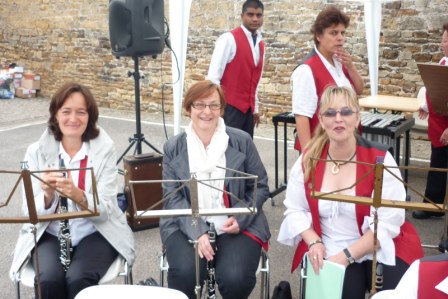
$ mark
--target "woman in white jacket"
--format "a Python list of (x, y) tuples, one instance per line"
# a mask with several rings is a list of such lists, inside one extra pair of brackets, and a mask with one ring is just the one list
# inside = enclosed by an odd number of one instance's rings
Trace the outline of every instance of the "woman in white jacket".
[[(57, 169), (63, 160), (65, 168), (93, 168), (99, 197), (99, 216), (68, 220), (71, 251), (70, 264), (61, 265), (61, 246), (59, 236), (61, 221), (41, 222), (37, 224), (37, 247), (42, 298), (74, 298), (78, 292), (89, 286), (96, 285), (119, 254), (132, 265), (135, 258), (133, 234), (126, 222), (125, 216), (119, 208), (116, 199), (116, 152), (113, 142), (106, 132), (97, 126), (98, 108), (93, 95), (87, 87), (74, 83), (67, 83), (56, 92), (50, 103), (50, 116), (47, 129), (36, 143), (31, 144), (28, 148), (25, 157), (30, 171)], [(43, 172), (40, 177), (47, 185), (36, 179), (32, 180), (35, 205), (39, 215), (54, 214), (60, 211), (61, 197), (56, 188), (68, 196), (67, 207), (68, 212), (80, 211), (94, 206), (91, 171), (68, 171), (65, 178), (61, 172)], [(34, 236), (31, 232), (31, 224), (25, 224), (20, 232), (10, 273), (12, 278), (30, 255), (34, 268), (36, 263)], [(27, 215), (27, 203), (23, 195), (23, 213)], [(37, 299), (37, 287), (35, 278), (35, 290)]]

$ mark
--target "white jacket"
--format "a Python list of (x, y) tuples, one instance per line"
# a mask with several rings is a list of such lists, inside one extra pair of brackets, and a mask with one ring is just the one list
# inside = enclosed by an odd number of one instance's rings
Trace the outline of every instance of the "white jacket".
[[(135, 249), (133, 233), (127, 223), (125, 215), (119, 208), (117, 203), (116, 166), (116, 152), (113, 141), (105, 131), (100, 128), (100, 133), (98, 137), (88, 142), (90, 150), (88, 157), (87, 168), (92, 167), (94, 171), (96, 181), (99, 200), (99, 204), (97, 208), (100, 214), (99, 216), (86, 218), (92, 222), (97, 230), (117, 251), (121, 255), (132, 265), (135, 259)], [(59, 154), (59, 142), (46, 130), (37, 142), (30, 145), (27, 150), (24, 160), (28, 162), (29, 170), (33, 171), (46, 169), (50, 165), (58, 165)], [(13, 281), (15, 274), (30, 255), (34, 247), (34, 237), (31, 232), (32, 224), (24, 224), (19, 233), (19, 237), (15, 248), (13, 262), (9, 274)], [(38, 215), (53, 213), (53, 209), (45, 209), (43, 197), (43, 192), (37, 179), (32, 179), (32, 183), (36, 207)], [(42, 236), (50, 222), (41, 222), (36, 225), (38, 241)], [(93, 209), (93, 199), (92, 190), (84, 190), (89, 203), (89, 207)], [(27, 210), (26, 205), (26, 199), (23, 198), (24, 206), (24, 210)]]

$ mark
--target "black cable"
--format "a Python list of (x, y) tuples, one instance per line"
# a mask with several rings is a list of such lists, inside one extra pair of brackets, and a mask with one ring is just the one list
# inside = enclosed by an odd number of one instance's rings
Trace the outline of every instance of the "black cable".
[(167, 29), (164, 36), (165, 36), (165, 43), (166, 45), (171, 51), (174, 55), (176, 61), (176, 65), (178, 73), (178, 75), (177, 80), (173, 83), (167, 83), (163, 82), (162, 74), (163, 66), (163, 58), (161, 54), (161, 59), (160, 76), (162, 84), (162, 119), (164, 130), (166, 140), (168, 140), (168, 135), (166, 126), (165, 111), (165, 101), (164, 92), (165, 86), (172, 85), (176, 84), (180, 79), (180, 70), (177, 56), (175, 52), (173, 51), (169, 38), (170, 32), (169, 25), (166, 18), (165, 19), (164, 23), (165, 23)]

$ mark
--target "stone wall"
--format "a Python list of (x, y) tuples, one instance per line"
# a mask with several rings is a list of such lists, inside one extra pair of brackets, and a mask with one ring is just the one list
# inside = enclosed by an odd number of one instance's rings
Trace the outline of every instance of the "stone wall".
[[(134, 69), (133, 60), (127, 56), (117, 60), (111, 53), (108, 28), (108, 1), (86, 0), (4, 0), (0, 8), (0, 65), (14, 62), (42, 74), (41, 91), (42, 96), (50, 96), (60, 84), (69, 80), (75, 80), (92, 87), (101, 106), (122, 109), (134, 109), (134, 80), (126, 74)], [(339, 0), (265, 0), (265, 22), (263, 28), (263, 35), (267, 45), (265, 65), (260, 92), (262, 121), (269, 122), (273, 114), (284, 111), (289, 111), (291, 107), (289, 77), (297, 62), (306, 55), (313, 43), (309, 30), (316, 14), (330, 2), (343, 8), (351, 18), (351, 24), (347, 31), (347, 47), (352, 53), (355, 61), (363, 77), (368, 82), (368, 64), (365, 34), (363, 6), (360, 2), (346, 2)], [(418, 62), (438, 62), (442, 54), (440, 49), (441, 25), (448, 20), (448, 2), (444, 0), (408, 0), (394, 1), (388, 0), (382, 7), (383, 11), (379, 66), (379, 93), (409, 96), (415, 96), (422, 83), (416, 64)], [(215, 40), (222, 33), (239, 25), (242, 0), (225, 1), (193, 0), (190, 19), (186, 72), (186, 86), (206, 75)], [(172, 111), (171, 87), (167, 85), (171, 80), (171, 53), (167, 49), (156, 58), (144, 57), (140, 60), (141, 84), (141, 107), (143, 111), (161, 111), (163, 93), (167, 113)], [(165, 14), (168, 19), (169, 2), (165, 0)], [(363, 93), (370, 94), (369, 83)]]

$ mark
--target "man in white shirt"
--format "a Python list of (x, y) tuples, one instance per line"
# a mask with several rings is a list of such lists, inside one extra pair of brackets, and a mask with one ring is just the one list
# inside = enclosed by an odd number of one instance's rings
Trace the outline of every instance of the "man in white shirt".
[(224, 114), (224, 118), (226, 125), (240, 129), (245, 131), (253, 137), (254, 126), (258, 126), (259, 122), (258, 105), (259, 102), (257, 93), (263, 67), (264, 57), (264, 45), (261, 34), (258, 30), (263, 25), (263, 19), (264, 7), (261, 1), (257, 0), (246, 0), (243, 5), (241, 17), (242, 21), (242, 25), (234, 30), (224, 33), (217, 39), (211, 61), (207, 78), (213, 82), (221, 85), (225, 92), (227, 103)]

